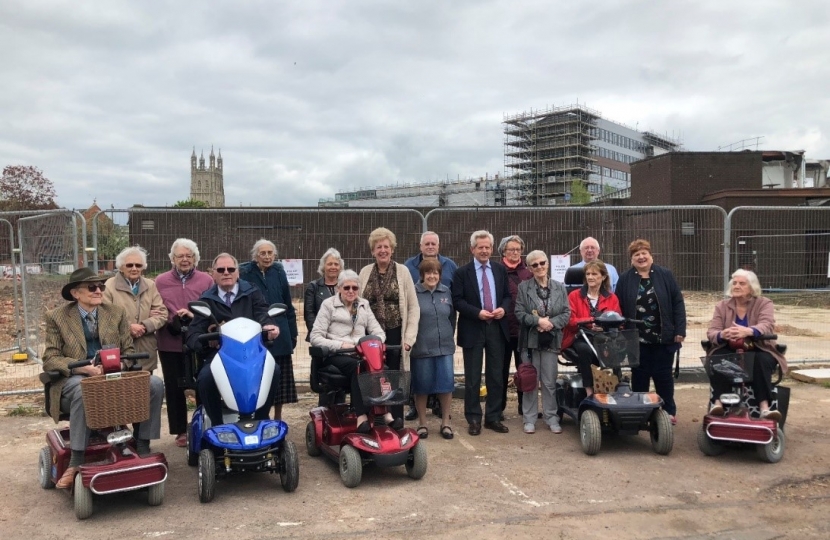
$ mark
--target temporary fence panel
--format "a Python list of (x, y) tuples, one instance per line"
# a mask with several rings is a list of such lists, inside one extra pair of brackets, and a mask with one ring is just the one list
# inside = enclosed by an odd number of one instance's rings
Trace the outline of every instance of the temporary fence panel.
[[(21, 344), (22, 324), (20, 320), (19, 276), (19, 269), (15, 256), (13, 224), (8, 220), (0, 218), (0, 222), (6, 230), (7, 234), (0, 235), (4, 240), (0, 245), (0, 286), (4, 291), (0, 308), (0, 317), (7, 326), (8, 330), (0, 338), (0, 352), (19, 351)], [(6, 292), (11, 292), (10, 298)], [(7, 340), (12, 337), (12, 341)]]

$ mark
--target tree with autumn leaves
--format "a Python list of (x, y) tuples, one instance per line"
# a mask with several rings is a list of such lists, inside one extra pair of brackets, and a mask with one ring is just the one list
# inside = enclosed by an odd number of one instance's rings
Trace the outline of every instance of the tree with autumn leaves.
[(0, 181), (0, 211), (48, 210), (59, 208), (55, 202), (56, 194), (52, 181), (45, 177), (37, 167), (17, 165), (4, 167)]

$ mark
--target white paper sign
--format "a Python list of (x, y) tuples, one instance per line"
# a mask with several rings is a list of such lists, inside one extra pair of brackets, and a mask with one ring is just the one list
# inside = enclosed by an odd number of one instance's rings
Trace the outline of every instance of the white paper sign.
[(567, 269), (571, 266), (570, 255), (565, 254), (565, 255), (550, 255), (551, 279), (563, 283)]
[(303, 265), (301, 259), (283, 259), (281, 262), (287, 275), (289, 285), (293, 286), (295, 285), (303, 285)]
[(830, 278), (830, 255), (829, 253), (828, 262), (828, 272), (827, 277)]

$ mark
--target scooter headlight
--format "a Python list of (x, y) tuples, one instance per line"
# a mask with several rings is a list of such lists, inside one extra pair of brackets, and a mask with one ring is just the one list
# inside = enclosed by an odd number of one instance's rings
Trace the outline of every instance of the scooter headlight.
[(655, 393), (647, 393), (642, 395), (642, 400), (644, 404), (656, 404), (660, 402), (660, 396)]
[(401, 448), (405, 446), (409, 443), (411, 438), (411, 434), (408, 432), (400, 438), (400, 442)]
[(739, 404), (741, 400), (739, 395), (734, 393), (729, 393), (720, 395), (720, 400), (722, 404), (730, 406)]
[(132, 433), (127, 429), (115, 431), (107, 435), (107, 442), (111, 445), (115, 445), (125, 443), (132, 439)]
[(608, 394), (594, 394), (594, 399), (600, 403), (614, 405), (617, 403), (615, 399), (612, 395)]
[(225, 431), (217, 433), (217, 437), (220, 442), (227, 444), (239, 444), (239, 440), (237, 436), (234, 432), (228, 431)]
[(373, 439), (372, 439), (365, 437), (361, 437), (361, 439), (366, 445), (376, 449), (379, 449), (380, 447), (379, 443)]
[(262, 439), (269, 439), (277, 437), (279, 431), (277, 426), (267, 426), (263, 431)]

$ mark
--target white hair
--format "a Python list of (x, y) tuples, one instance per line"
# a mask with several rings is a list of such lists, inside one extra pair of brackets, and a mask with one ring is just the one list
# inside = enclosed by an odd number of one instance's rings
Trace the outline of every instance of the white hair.
[(354, 271), (350, 269), (346, 269), (341, 272), (338, 277), (337, 286), (340, 289), (344, 283), (348, 281), (354, 281), (359, 287), (359, 278), (358, 274)]
[(440, 239), (439, 235), (435, 232), (431, 231), (425, 231), (427, 232), (423, 232), (420, 238), (420, 244), (422, 244), (426, 236), (436, 236), (440, 244)]
[(543, 260), (547, 261), (547, 255), (541, 250), (534, 250), (527, 254), (526, 259), (526, 263), (529, 265), (538, 260)]
[(590, 237), (587, 237), (581, 241), (579, 247), (581, 251), (584, 247), (586, 242), (591, 241), (591, 240), (597, 244), (597, 249), (600, 250), (600, 246), (598, 241), (594, 238), (589, 236)]
[(324, 276), (325, 265), (328, 258), (334, 257), (339, 263), (342, 270), (344, 262), (338, 250), (332, 247), (326, 250), (321, 258), (317, 271), (319, 275)]
[(264, 238), (259, 240), (254, 244), (250, 254), (251, 254), (251, 259), (255, 260), (257, 253), (258, 255), (259, 249), (263, 246), (267, 245), (273, 248), (275, 259), (277, 255), (277, 249), (274, 243)]
[(731, 284), (735, 277), (745, 277), (747, 280), (751, 290), (751, 297), (757, 297), (761, 296), (762, 290), (758, 277), (754, 272), (742, 269), (739, 269), (731, 274), (729, 286), (727, 288), (726, 295), (730, 297), (732, 296), (731, 291)]
[(175, 240), (171, 247), (169, 255), (171, 262), (175, 262), (175, 250), (180, 247), (189, 250), (192, 254), (194, 258), (194, 266), (198, 265), (200, 258), (199, 250), (196, 243), (190, 239), (180, 238)]
[(489, 239), (491, 244), (491, 249), (494, 245), (494, 238), (492, 234), (485, 230), (480, 230), (473, 232), (470, 238), (470, 246), (471, 248), (475, 247), (478, 239), (485, 238)]
[(131, 255), (138, 255), (141, 260), (142, 265), (146, 268), (147, 264), (147, 254), (146, 250), (136, 244), (135, 246), (131, 246), (124, 249), (116, 256), (115, 262), (116, 268), (121, 269), (125, 262), (127, 257)]
[(238, 265), (238, 260), (232, 255), (228, 253), (224, 252), (222, 252), (215, 257), (212, 262), (212, 268), (216, 268), (216, 263), (219, 258), (230, 258), (234, 261), (234, 266), (238, 268), (239, 264)]

